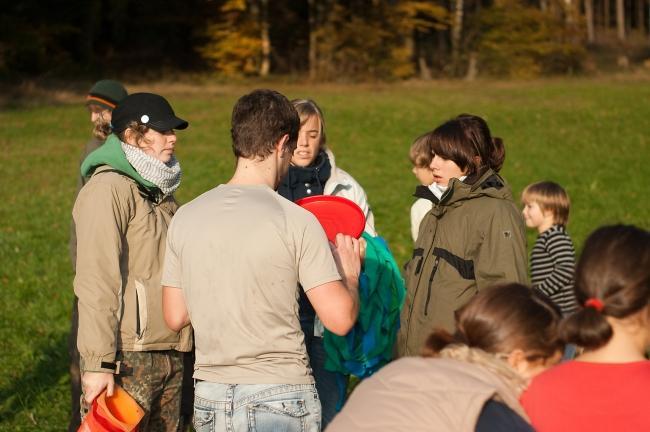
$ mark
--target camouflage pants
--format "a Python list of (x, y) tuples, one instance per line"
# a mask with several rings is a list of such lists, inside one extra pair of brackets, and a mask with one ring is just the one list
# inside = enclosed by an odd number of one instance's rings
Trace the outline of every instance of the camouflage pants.
[[(181, 398), (183, 379), (183, 363), (184, 353), (170, 350), (168, 351), (130, 352), (124, 351), (118, 352), (116, 359), (121, 361), (123, 372), (116, 376), (116, 382), (124, 388), (138, 403), (145, 410), (145, 415), (138, 427), (139, 432), (154, 431), (178, 432), (182, 429), (181, 410)], [(86, 414), (88, 408), (87, 404), (82, 403), (82, 417)]]

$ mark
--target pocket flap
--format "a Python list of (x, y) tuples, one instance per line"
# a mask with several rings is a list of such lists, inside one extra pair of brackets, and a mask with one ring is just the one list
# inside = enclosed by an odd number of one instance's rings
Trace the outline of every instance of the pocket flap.
[(137, 338), (140, 339), (144, 336), (145, 331), (147, 327), (148, 317), (147, 300), (146, 289), (144, 284), (140, 280), (135, 280), (136, 296), (136, 306), (137, 310), (136, 323), (136, 328)]
[(304, 399), (287, 399), (289, 400), (267, 401), (261, 402), (255, 406), (256, 409), (276, 413), (276, 414), (287, 415), (293, 417), (302, 417), (307, 415), (308, 413)]

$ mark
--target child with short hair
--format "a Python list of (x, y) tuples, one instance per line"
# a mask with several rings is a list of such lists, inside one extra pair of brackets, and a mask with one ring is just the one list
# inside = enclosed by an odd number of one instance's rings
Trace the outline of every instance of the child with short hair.
[[(428, 133), (417, 138), (410, 147), (409, 154), (409, 158), (413, 166), (412, 171), (420, 184), (427, 187), (434, 182), (433, 172), (430, 166), (433, 155), (427, 139)], [(417, 240), (420, 224), (424, 217), (432, 208), (432, 202), (424, 198), (418, 198), (413, 204), (410, 211), (411, 221), (411, 231), (413, 242)]]
[(575, 263), (575, 252), (573, 243), (566, 231), (570, 206), (570, 201), (567, 193), (559, 184), (549, 181), (541, 181), (527, 186), (522, 193), (523, 215), (527, 226), (538, 230), (539, 235), (532, 250), (530, 261), (531, 279), (532, 286), (548, 296), (560, 309), (565, 316), (575, 311), (577, 306), (573, 289), (573, 279)]

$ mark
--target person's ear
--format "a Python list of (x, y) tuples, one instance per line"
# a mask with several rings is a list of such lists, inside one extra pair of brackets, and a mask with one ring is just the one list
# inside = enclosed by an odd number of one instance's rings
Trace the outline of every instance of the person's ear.
[(288, 146), (289, 136), (290, 135), (286, 134), (280, 138), (276, 144), (275, 148), (280, 158), (283, 158), (285, 155), (285, 153), (289, 153), (288, 150)]
[(133, 145), (137, 147), (137, 144), (135, 143), (134, 134), (133, 130), (131, 128), (127, 128), (124, 132), (124, 140), (126, 144), (128, 144)]
[(553, 222), (555, 222), (555, 216), (552, 210), (548, 209), (546, 210), (542, 210), (540, 206), (540, 209), (544, 218), (549, 220)]

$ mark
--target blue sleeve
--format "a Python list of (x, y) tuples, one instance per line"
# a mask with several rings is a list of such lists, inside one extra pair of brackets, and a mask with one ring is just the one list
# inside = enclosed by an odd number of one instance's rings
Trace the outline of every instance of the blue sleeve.
[(475, 430), (477, 432), (534, 432), (534, 429), (520, 416), (505, 404), (494, 400), (489, 400), (484, 406), (480, 414)]

